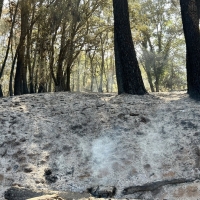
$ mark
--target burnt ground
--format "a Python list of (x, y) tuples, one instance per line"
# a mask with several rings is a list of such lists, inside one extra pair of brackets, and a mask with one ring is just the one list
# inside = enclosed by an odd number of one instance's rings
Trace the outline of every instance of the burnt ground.
[(100, 187), (116, 187), (115, 198), (162, 199), (197, 199), (200, 195), (199, 173), (200, 163), (200, 103), (190, 99), (185, 92), (161, 93), (153, 93), (149, 95), (141, 96), (89, 93), (63, 93), (49, 93), (17, 96), (0, 99), (0, 199), (4, 199), (4, 192), (13, 185), (42, 191), (49, 190), (80, 192), (86, 191), (90, 188)]

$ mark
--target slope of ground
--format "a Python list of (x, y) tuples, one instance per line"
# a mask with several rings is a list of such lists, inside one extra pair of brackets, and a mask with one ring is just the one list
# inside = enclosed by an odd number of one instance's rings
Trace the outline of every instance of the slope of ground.
[(200, 163), (200, 103), (190, 99), (186, 93), (180, 92), (153, 94), (142, 96), (104, 94), (72, 93), (49, 93), (19, 96), (0, 99), (0, 199), (3, 199), (4, 191), (13, 185), (42, 190), (53, 190), (81, 192), (96, 186), (116, 186), (116, 198), (161, 199), (197, 199), (200, 195), (199, 173)]

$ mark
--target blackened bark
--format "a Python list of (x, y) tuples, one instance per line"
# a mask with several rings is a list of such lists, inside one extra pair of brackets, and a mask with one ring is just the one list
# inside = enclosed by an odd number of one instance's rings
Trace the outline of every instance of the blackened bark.
[(22, 82), (22, 94), (27, 94), (29, 93), (28, 89), (27, 78), (27, 64), (25, 60), (25, 51), (26, 49), (24, 43), (25, 45), (25, 40), (27, 33), (28, 27), (29, 21), (28, 23), (29, 15), (29, 1), (22, 1), (21, 4), (21, 33), (20, 44), (21, 42), (20, 54), (17, 56), (20, 56), (21, 64)]
[(66, 80), (67, 78), (66, 83), (66, 87), (65, 91), (70, 91), (70, 81), (71, 69), (70, 65), (68, 66), (67, 67), (67, 75)]
[(181, 12), (182, 16), (183, 28), (185, 37), (187, 58), (186, 63), (187, 75), (187, 79), (188, 93), (192, 98), (200, 100), (200, 38), (199, 23), (199, 19), (197, 1), (195, 0), (180, 0)]
[(153, 191), (164, 186), (168, 185), (179, 184), (186, 183), (190, 183), (195, 181), (195, 179), (191, 178), (192, 179), (180, 178), (178, 179), (164, 180), (160, 181), (156, 181), (151, 183), (147, 183), (143, 185), (135, 186), (128, 187), (124, 189), (122, 193), (125, 195), (137, 193), (135, 192), (144, 192)]
[(196, 0), (196, 3), (198, 11), (198, 16), (200, 20), (200, 0)]
[(30, 92), (28, 92), (27, 77), (27, 66), (25, 62), (25, 39), (27, 34), (28, 26), (28, 18), (29, 14), (28, 9), (28, 1), (20, 1), (21, 11), (21, 32), (19, 46), (17, 50), (18, 50), (17, 61), (17, 65), (15, 77), (14, 90), (14, 94), (17, 95), (26, 94)]
[(3, 97), (3, 93), (1, 83), (0, 86), (0, 98)]
[[(59, 91), (63, 91), (64, 90), (64, 86), (63, 79), (64, 78), (63, 75), (63, 60), (65, 60), (61, 58), (58, 59), (57, 74), (57, 79), (56, 77), (57, 82), (56, 86), (57, 90), (57, 93)], [(58, 56), (60, 57), (60, 55)]]
[(0, 0), (0, 19), (1, 17), (2, 11), (4, 0)]
[(30, 93), (34, 93), (33, 77), (33, 74), (34, 64), (32, 68), (31, 63), (31, 42), (32, 30), (30, 30), (29, 32), (28, 30), (27, 39), (27, 47), (26, 52), (27, 50), (26, 57), (26, 61), (28, 69), (29, 79), (29, 89)]
[(21, 61), (18, 57), (16, 71), (15, 75), (14, 88), (14, 95), (21, 95), (22, 93), (21, 94), (22, 84), (22, 78), (21, 65)]
[(13, 75), (14, 77), (13, 73), (14, 75), (14, 70), (17, 57), (17, 52), (16, 50), (12, 63), (10, 75), (9, 90), (10, 96), (13, 96)]
[(145, 89), (138, 63), (136, 56), (136, 54), (133, 43), (132, 38), (129, 19), (128, 4), (127, 0), (113, 0), (114, 16), (114, 36), (115, 54), (116, 74), (117, 78), (118, 90), (118, 94), (125, 93), (137, 95), (142, 95), (147, 93), (146, 89)]

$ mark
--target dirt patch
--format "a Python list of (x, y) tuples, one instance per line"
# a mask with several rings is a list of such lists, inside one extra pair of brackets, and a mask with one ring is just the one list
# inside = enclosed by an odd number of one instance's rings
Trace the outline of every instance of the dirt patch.
[[(199, 167), (200, 121), (200, 103), (190, 99), (185, 92), (161, 93), (141, 96), (105, 94), (73, 93), (62, 92), (64, 93), (49, 93), (19, 96), (0, 99), (0, 133), (1, 137), (0, 144), (0, 165), (1, 169), (0, 184), (0, 198), (4, 199), (4, 191), (14, 185), (40, 190), (49, 190), (83, 192), (90, 188), (99, 186), (116, 188), (115, 198), (129, 198), (154, 199), (158, 198), (175, 199), (177, 195), (181, 193), (180, 185), (187, 186), (194, 197), (200, 193), (199, 186), (190, 188), (200, 177)], [(148, 186), (154, 183), (169, 183), (174, 180), (194, 180), (194, 183), (182, 182), (175, 184), (165, 184), (154, 190), (144, 191), (140, 190), (131, 194), (123, 194), (124, 188)]]

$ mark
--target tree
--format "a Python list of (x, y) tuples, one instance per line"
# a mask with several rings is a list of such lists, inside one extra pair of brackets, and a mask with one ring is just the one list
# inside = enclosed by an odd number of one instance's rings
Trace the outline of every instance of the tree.
[[(12, 41), (13, 33), (13, 31), (16, 20), (17, 11), (19, 2), (17, 1), (15, 8), (14, 7), (14, 12), (15, 13), (11, 14), (11, 26), (9, 36), (6, 52), (4, 59), (2, 63), (1, 69), (0, 72), (0, 79), (2, 78), (6, 64), (8, 57)], [(3, 3), (3, 2), (4, 1), (0, 0), (0, 18), (1, 18)], [(0, 86), (0, 97), (3, 97), (3, 93), (1, 83)], [(11, 13), (12, 11), (11, 10), (13, 10), (13, 7), (12, 9), (10, 4), (10, 12)]]
[(126, 93), (136, 95), (142, 95), (147, 93), (146, 89), (145, 89), (138, 63), (136, 56), (136, 52), (135, 51), (131, 33), (129, 18), (128, 5), (128, 1), (126, 0), (113, 0), (114, 18), (114, 44), (115, 56), (116, 74), (117, 78), (118, 92), (119, 94), (124, 93)]
[(186, 45), (186, 59), (187, 79), (188, 93), (192, 98), (200, 100), (200, 40), (199, 21), (198, 8), (197, 1), (195, 0), (180, 0), (181, 12), (184, 32)]
[(0, 19), (1, 17), (2, 11), (4, 0), (0, 0)]
[[(162, 89), (167, 89), (163, 84), (163, 80), (166, 79), (166, 75), (169, 74), (171, 61), (174, 60), (174, 53), (178, 51), (181, 54), (180, 48), (183, 46), (179, 44), (182, 40), (184, 45), (184, 40), (181, 29), (182, 25), (180, 18), (180, 11), (168, 0), (140, 0), (141, 4), (141, 8), (139, 8), (140, 14), (145, 19), (141, 19), (140, 25), (136, 28), (139, 30), (141, 38), (138, 43), (141, 49), (140, 63), (143, 67), (146, 73), (148, 81), (150, 86), (151, 92), (158, 92)], [(185, 58), (184, 60), (176, 53), (178, 61), (185, 63)], [(177, 60), (172, 64), (174, 65)], [(181, 66), (180, 63), (177, 67)]]
[(198, 16), (200, 20), (200, 1), (198, 0), (196, 0), (196, 3), (198, 11)]
[(26, 94), (28, 93), (27, 80), (27, 76), (26, 78), (27, 72), (27, 67), (25, 64), (25, 39), (27, 34), (28, 26), (29, 8), (28, 10), (29, 2), (30, 1), (23, 1), (23, 0), (19, 2), (21, 7), (21, 32), (19, 46), (17, 54), (17, 64), (15, 77), (14, 92), (15, 95)]

